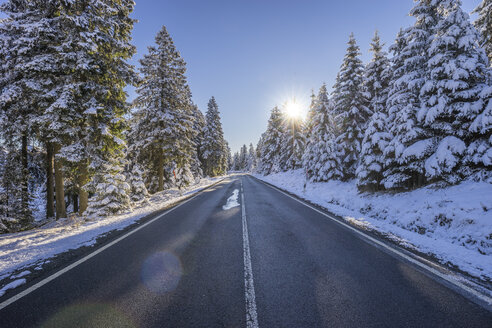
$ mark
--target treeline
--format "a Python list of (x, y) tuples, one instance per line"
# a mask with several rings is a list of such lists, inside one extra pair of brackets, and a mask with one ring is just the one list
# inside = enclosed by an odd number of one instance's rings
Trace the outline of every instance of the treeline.
[(360, 51), (352, 34), (349, 39), (347, 51), (330, 96), (325, 85), (321, 87), (317, 96), (313, 96), (309, 113), (306, 122), (291, 122), (277, 106), (272, 110), (267, 130), (262, 136), (258, 145), (259, 157), (258, 172), (265, 174), (294, 169), (304, 168), (308, 179), (319, 182), (334, 179), (345, 181), (356, 179), (360, 191), (397, 190), (410, 190), (432, 183), (443, 185), (455, 184), (469, 178), (491, 181), (492, 165), (492, 71), (489, 60), (492, 60), (492, 1), (484, 0), (476, 10), (479, 17), (474, 26), (462, 8), (460, 0), (418, 0), (409, 14), (415, 18), (414, 26), (400, 30), (394, 44), (389, 48), (392, 54), (389, 59), (376, 32), (371, 44), (372, 60), (365, 66), (360, 59)]
[(234, 153), (231, 163), (230, 168), (234, 171), (251, 172), (255, 170), (257, 165), (257, 154), (255, 149), (252, 143), (250, 143), (249, 148), (244, 144), (241, 148), (239, 152)]
[[(46, 217), (64, 218), (71, 212), (83, 215), (105, 216), (130, 209), (135, 204), (146, 200), (149, 194), (173, 187), (184, 187), (203, 175), (215, 176), (227, 172), (229, 150), (223, 135), (217, 103), (212, 97), (205, 117), (191, 100), (191, 92), (185, 77), (186, 66), (164, 26), (156, 37), (155, 43), (141, 61), (139, 73), (127, 61), (137, 52), (131, 42), (131, 34), (135, 21), (129, 17), (134, 7), (134, 0), (38, 0), (9, 0), (1, 5), (0, 9), (7, 17), (0, 22), (0, 231), (16, 231), (29, 228), (33, 225), (34, 205), (41, 194), (45, 199)], [(133, 104), (128, 102), (125, 87), (129, 85), (137, 87), (138, 96)]]

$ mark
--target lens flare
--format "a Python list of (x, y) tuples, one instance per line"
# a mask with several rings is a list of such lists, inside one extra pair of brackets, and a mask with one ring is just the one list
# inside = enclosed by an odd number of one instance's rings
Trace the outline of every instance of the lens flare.
[(64, 308), (50, 318), (43, 324), (42, 323), (41, 328), (54, 327), (106, 327), (110, 328), (114, 327), (123, 328), (132, 328), (136, 326), (129, 317), (120, 310), (110, 304), (94, 303), (85, 303), (81, 304), (73, 304)]
[(160, 252), (152, 255), (146, 259), (143, 265), (141, 273), (141, 278), (145, 286), (152, 292), (163, 294), (175, 290), (179, 282), (182, 275), (182, 267), (179, 259), (174, 255), (168, 252)]

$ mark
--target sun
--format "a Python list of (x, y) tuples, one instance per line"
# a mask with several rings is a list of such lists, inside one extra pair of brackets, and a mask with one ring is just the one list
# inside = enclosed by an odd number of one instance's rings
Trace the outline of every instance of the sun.
[(302, 116), (303, 108), (301, 104), (294, 99), (289, 100), (285, 103), (284, 108), (284, 110), (288, 118), (295, 119), (300, 119)]

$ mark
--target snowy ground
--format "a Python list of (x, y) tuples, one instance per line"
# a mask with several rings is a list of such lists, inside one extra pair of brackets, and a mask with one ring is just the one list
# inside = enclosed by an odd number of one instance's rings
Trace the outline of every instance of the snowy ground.
[(492, 184), (485, 183), (467, 182), (443, 189), (433, 189), (429, 187), (410, 192), (394, 194), (380, 193), (371, 195), (358, 193), (355, 182), (346, 182), (332, 181), (324, 183), (308, 183), (305, 191), (303, 190), (305, 178), (302, 170), (287, 172), (266, 176), (254, 175), (258, 178), (324, 207), (348, 221), (363, 228), (376, 230), (407, 247), (412, 247), (421, 252), (431, 254), (445, 264), (451, 264), (472, 275), (486, 281), (492, 281)]
[(116, 216), (91, 220), (77, 217), (52, 222), (42, 227), (25, 232), (0, 235), (0, 281), (5, 281), (0, 287), (0, 297), (9, 289), (18, 287), (27, 281), (24, 277), (33, 273), (27, 270), (15, 275), (12, 274), (28, 267), (36, 266), (34, 270), (42, 270), (42, 266), (50, 262), (48, 259), (58, 254), (84, 246), (90, 246), (96, 243), (98, 237), (113, 230), (121, 230), (153, 212), (200, 191), (224, 178), (223, 177), (202, 179), (199, 183), (184, 190), (182, 196), (178, 189), (170, 189), (154, 195), (150, 198), (149, 203), (136, 208), (131, 212)]

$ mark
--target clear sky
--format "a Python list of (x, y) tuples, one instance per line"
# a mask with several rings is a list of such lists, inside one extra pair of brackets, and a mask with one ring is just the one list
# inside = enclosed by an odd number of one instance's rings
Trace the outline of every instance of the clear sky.
[[(407, 15), (413, 4), (412, 0), (185, 0), (167, 0), (163, 1), (137, 0), (133, 17), (139, 20), (134, 29), (134, 42), (138, 50), (137, 59), (146, 53), (146, 46), (153, 43), (153, 38), (162, 25), (166, 26), (188, 67), (188, 78), (194, 101), (202, 111), (206, 111), (208, 99), (213, 95), (219, 103), (225, 135), (231, 146), (233, 152), (238, 150), (242, 144), (256, 143), (266, 127), (270, 109), (292, 97), (308, 105), (311, 88), (317, 90), (324, 81), (331, 88), (344, 55), (349, 34), (354, 33), (363, 53), (363, 61), (371, 59), (368, 52), (370, 40), (377, 29), (386, 45), (392, 44), (400, 27), (412, 25), (413, 19)], [(480, 0), (463, 0), (463, 7), (468, 13), (479, 4)]]
[[(379, 30), (382, 40), (388, 45), (392, 44), (399, 28), (411, 25), (414, 20), (407, 14), (413, 6), (413, 0), (137, 0), (133, 17), (139, 20), (133, 32), (133, 42), (137, 47), (138, 53), (132, 61), (137, 66), (139, 60), (147, 51), (147, 46), (153, 44), (155, 35), (162, 25), (166, 26), (188, 67), (187, 75), (195, 103), (205, 112), (210, 96), (215, 96), (220, 108), (225, 136), (234, 152), (243, 144), (256, 143), (266, 127), (270, 109), (293, 97), (308, 105), (311, 88), (317, 91), (324, 81), (331, 88), (344, 55), (349, 34), (353, 31), (361, 48), (365, 63), (370, 59), (369, 44), (375, 30)], [(469, 12), (479, 4), (480, 0), (462, 0), (464, 9)], [(132, 99), (135, 93), (129, 92)]]

